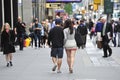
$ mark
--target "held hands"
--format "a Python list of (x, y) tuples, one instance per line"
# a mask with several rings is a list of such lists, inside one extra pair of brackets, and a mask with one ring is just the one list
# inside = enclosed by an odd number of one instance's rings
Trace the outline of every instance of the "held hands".
[(113, 37), (109, 37), (110, 41)]

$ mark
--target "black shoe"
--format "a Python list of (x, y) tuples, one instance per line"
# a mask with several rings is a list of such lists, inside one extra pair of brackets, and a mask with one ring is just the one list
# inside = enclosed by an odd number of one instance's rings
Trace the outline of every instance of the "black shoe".
[(8, 62), (6, 66), (9, 67), (9, 63)]
[(82, 49), (84, 49), (84, 46), (82, 46)]
[(69, 73), (73, 73), (73, 69), (69, 68)]
[(111, 51), (110, 49), (108, 57), (109, 56), (113, 55), (112, 54), (112, 49)]
[(55, 65), (52, 69), (52, 71), (55, 71), (57, 67), (57, 65)]
[(13, 66), (12, 62), (10, 60), (10, 66)]
[(103, 58), (107, 58), (109, 56), (102, 56)]
[(20, 51), (23, 51), (23, 49), (20, 49)]

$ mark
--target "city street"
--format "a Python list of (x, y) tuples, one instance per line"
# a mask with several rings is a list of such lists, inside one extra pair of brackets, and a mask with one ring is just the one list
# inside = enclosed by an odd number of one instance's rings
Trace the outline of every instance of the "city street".
[(30, 47), (24, 49), (24, 51), (19, 51), (17, 47), (16, 49), (16, 53), (13, 54), (14, 57), (13, 62), (13, 67), (6, 67), (6, 64), (4, 56), (1, 51), (0, 54), (0, 80), (120, 80), (120, 75), (119, 77), (120, 69), (120, 58), (119, 49), (117, 46), (116, 48), (112, 47), (113, 51), (113, 55), (111, 57), (107, 58), (102, 58), (103, 53), (102, 50), (97, 49), (93, 44), (89, 38), (87, 41), (87, 46), (85, 50), (80, 49), (77, 51), (76, 56), (74, 67), (74, 71), (73, 74), (69, 74), (69, 72), (66, 60), (66, 56), (65, 52), (64, 55), (62, 67), (61, 69), (62, 73), (60, 73), (52, 72), (52, 68), (53, 66), (50, 55), (50, 49), (48, 48), (43, 48), (37, 49)]
[[(19, 46), (15, 46), (16, 51), (13, 55), (13, 65), (9, 66), (11, 55), (8, 55), (5, 60), (5, 55), (3, 55), (3, 52), (0, 52), (0, 80), (120, 80), (120, 46), (119, 42), (120, 36), (120, 0), (0, 0), (0, 48), (4, 46), (4, 51), (9, 54), (14, 48), (13, 44), (14, 42), (14, 37), (16, 35), (15, 42), (20, 42), (20, 51)], [(52, 69), (55, 65), (54, 65), (50, 56), (51, 49), (47, 46), (44, 48), (38, 48), (30, 46), (28, 41), (35, 39), (35, 45), (37, 45), (37, 38), (40, 44), (44, 44), (46, 39), (50, 40), (56, 39), (51, 42), (61, 42), (56, 45), (60, 46), (63, 43), (61, 38), (63, 38), (55, 33), (59, 33), (58, 28), (50, 30), (55, 27), (69, 28), (64, 30), (64, 40), (74, 41), (74, 34), (79, 31), (82, 36), (83, 40), (86, 40), (85, 35), (97, 36), (98, 38), (90, 39), (90, 36), (87, 36), (87, 43), (84, 49), (77, 49), (75, 57), (75, 61), (72, 74), (69, 73), (69, 68), (67, 62), (67, 57), (64, 49), (64, 54), (61, 69), (61, 73), (57, 73), (57, 70), (53, 72)], [(108, 42), (112, 38), (115, 46), (118, 47), (113, 47), (112, 39), (110, 45), (112, 49), (112, 55), (108, 57), (105, 55), (103, 57), (103, 50), (97, 48), (96, 41), (95, 39), (99, 41), (103, 41), (104, 45), (104, 51), (108, 48), (106, 42)], [(27, 42), (29, 47), (26, 46), (23, 51), (23, 42), (27, 46)], [(29, 38), (27, 37), (31, 37), (31, 39), (26, 39), (24, 42), (24, 38)], [(63, 35), (61, 28), (60, 30), (61, 35)], [(78, 30), (74, 30), (75, 27)], [(82, 40), (81, 38), (78, 42)], [(71, 47), (74, 49), (74, 46)], [(108, 50), (111, 52), (111, 49)], [(39, 47), (43, 47), (41, 46), (39, 45)], [(57, 36), (57, 38), (54, 37)], [(88, 28), (88, 33), (87, 31)], [(70, 68), (71, 70), (71, 65)], [(15, 35), (14, 34), (15, 31)]]

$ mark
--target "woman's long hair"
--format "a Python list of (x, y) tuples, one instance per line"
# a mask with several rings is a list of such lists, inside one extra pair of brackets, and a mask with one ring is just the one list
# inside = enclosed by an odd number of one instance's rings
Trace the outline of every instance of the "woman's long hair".
[(10, 27), (9, 23), (5, 23), (2, 27), (1, 32), (3, 32), (4, 31), (6, 26), (9, 26), (9, 30), (10, 28)]
[(67, 28), (69, 28), (70, 32), (70, 34), (73, 34), (73, 25), (71, 20), (69, 19), (67, 19), (64, 24), (64, 29)]

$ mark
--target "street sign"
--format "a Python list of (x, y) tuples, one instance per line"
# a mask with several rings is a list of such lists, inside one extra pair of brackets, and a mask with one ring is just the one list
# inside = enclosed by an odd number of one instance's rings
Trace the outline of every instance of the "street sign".
[(61, 4), (59, 3), (46, 3), (46, 8), (60, 8)]
[(77, 2), (78, 3), (83, 1), (81, 0), (46, 0), (47, 3), (66, 3)]
[(112, 14), (113, 12), (113, 2), (110, 1), (112, 0), (104, 0), (104, 13), (107, 14)]
[(101, 0), (94, 0), (94, 4), (101, 4)]

